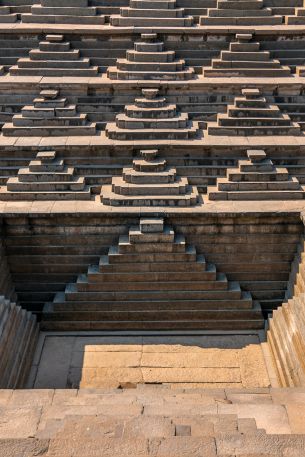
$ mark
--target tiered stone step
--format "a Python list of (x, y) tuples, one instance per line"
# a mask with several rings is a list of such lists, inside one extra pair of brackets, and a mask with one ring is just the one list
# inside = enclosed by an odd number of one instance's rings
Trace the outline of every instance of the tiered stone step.
[(278, 60), (271, 59), (269, 51), (260, 51), (260, 42), (252, 42), (253, 36), (251, 33), (241, 34), (237, 34), (235, 42), (230, 43), (229, 51), (221, 51), (220, 59), (212, 59), (212, 67), (203, 68), (203, 75), (206, 77), (264, 77), (286, 77), (291, 75), (290, 67), (286, 66), (282, 66)]
[(9, 178), (6, 186), (0, 189), (0, 200), (87, 200), (91, 198), (90, 189), (86, 186), (84, 177), (76, 177), (74, 174), (74, 168), (65, 166), (63, 159), (56, 159), (56, 151), (44, 151), (37, 154), (36, 159), (30, 162), (29, 167), (21, 168), (18, 173), (18, 176)]
[(198, 200), (198, 190), (189, 185), (187, 178), (180, 178), (176, 176), (176, 169), (167, 166), (166, 161), (158, 157), (158, 150), (145, 150), (141, 152), (142, 158), (133, 160), (133, 168), (123, 168), (123, 177), (112, 177), (112, 186), (103, 186), (101, 190), (101, 201), (104, 205), (119, 206), (176, 206), (183, 207), (195, 205)]
[(16, 22), (17, 18), (17, 14), (11, 12), (11, 10), (10, 6), (6, 6), (2, 5), (1, 7), (0, 5), (0, 23), (12, 23)]
[(164, 51), (164, 42), (158, 41), (158, 34), (153, 33), (149, 34), (141, 34), (141, 42), (135, 42), (134, 46), (134, 50), (128, 50), (126, 54), (126, 59), (117, 59), (116, 66), (107, 68), (107, 74), (110, 79), (135, 80), (141, 79), (160, 80), (188, 80), (194, 77), (195, 72), (193, 68), (185, 67), (185, 61), (181, 59), (176, 59), (174, 51)]
[(176, 139), (185, 140), (193, 138), (197, 135), (199, 130), (198, 123), (190, 121), (186, 113), (178, 113), (175, 105), (167, 104), (165, 97), (158, 96), (158, 89), (143, 89), (142, 93), (144, 97), (136, 99), (134, 105), (126, 105), (123, 114), (116, 115), (115, 123), (108, 123), (105, 130), (108, 137), (112, 139), (121, 140), (166, 140)]
[(60, 0), (41, 0), (41, 4), (33, 4), (31, 8), (31, 13), (25, 13), (21, 15), (22, 22), (27, 23), (74, 24), (92, 24), (96, 25), (105, 23), (105, 16), (97, 15), (97, 7), (88, 7), (88, 0), (68, 0), (64, 3)]
[(282, 113), (276, 105), (270, 105), (257, 89), (242, 89), (242, 97), (236, 97), (234, 101), (234, 105), (228, 105), (226, 114), (217, 114), (217, 122), (211, 122), (208, 126), (208, 135), (235, 136), (280, 135), (300, 135), (301, 131), (300, 126), (296, 123), (291, 121), (289, 115)]
[(9, 136), (73, 136), (94, 135), (96, 132), (96, 124), (87, 122), (87, 114), (78, 114), (76, 110), (76, 106), (68, 104), (66, 98), (60, 97), (59, 90), (42, 90), (38, 98), (34, 99), (33, 105), (24, 106), (20, 114), (14, 115), (11, 123), (5, 123), (2, 129), (3, 134)]
[(224, 273), (217, 273), (215, 265), (207, 264), (203, 255), (197, 255), (195, 247), (187, 245), (184, 236), (176, 234), (171, 227), (164, 226), (164, 219), (141, 219), (139, 226), (130, 228), (128, 236), (120, 236), (118, 245), (110, 248), (107, 256), (102, 256), (98, 265), (89, 266), (87, 275), (80, 275), (76, 283), (68, 284), (64, 293), (58, 293), (53, 302), (45, 304), (42, 320), (42, 328), (51, 330), (88, 329), (224, 329), (230, 330), (263, 328), (263, 320), (259, 303), (253, 302), (250, 294), (241, 290), (238, 282), (229, 282)]
[(303, 8), (296, 8), (295, 10), (295, 14), (290, 16), (286, 16), (285, 19), (285, 23), (288, 25), (300, 25), (305, 24), (305, 7), (301, 7)]
[(248, 160), (240, 160), (238, 168), (227, 169), (227, 177), (217, 179), (217, 186), (208, 188), (208, 198), (211, 200), (292, 200), (304, 198), (304, 189), (300, 184), (297, 178), (289, 176), (287, 168), (276, 168), (271, 160), (266, 158), (266, 151), (254, 150), (247, 151)]
[(120, 15), (112, 15), (110, 19), (110, 24), (114, 26), (131, 27), (178, 27), (193, 26), (193, 16), (185, 16), (183, 8), (177, 8), (175, 0), (166, 1), (162, 0), (155, 0), (151, 1), (147, 0), (130, 0), (129, 7), (124, 7), (120, 8)]
[(206, 16), (200, 16), (200, 24), (208, 26), (229, 25), (245, 26), (266, 25), (276, 25), (282, 23), (282, 16), (278, 15), (272, 15), (272, 8), (265, 8), (263, 4), (263, 0), (217, 0), (217, 8), (209, 8)]
[(0, 388), (15, 388), (22, 387), (27, 377), (31, 364), (38, 336), (38, 327), (35, 316), (8, 300), (1, 296), (0, 299)]
[(90, 59), (80, 57), (80, 51), (77, 49), (71, 49), (71, 45), (69, 41), (64, 41), (64, 35), (47, 35), (46, 40), (39, 43), (39, 49), (34, 49), (29, 52), (29, 58), (19, 58), (16, 65), (10, 67), (10, 74), (20, 76), (38, 76), (71, 76), (75, 77), (94, 76), (98, 75), (98, 66), (90, 66)]

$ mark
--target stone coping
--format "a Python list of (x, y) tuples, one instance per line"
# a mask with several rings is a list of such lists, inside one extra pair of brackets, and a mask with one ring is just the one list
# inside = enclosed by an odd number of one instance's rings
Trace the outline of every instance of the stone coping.
[(181, 34), (203, 34), (226, 34), (230, 33), (235, 34), (239, 32), (247, 31), (247, 33), (255, 32), (257, 34), (268, 35), (272, 35), (276, 34), (280, 35), (284, 33), (290, 35), (301, 34), (305, 34), (305, 25), (287, 25), (283, 24), (279, 25), (234, 26), (230, 25), (225, 26), (208, 26), (196, 24), (190, 27), (119, 27), (108, 24), (92, 25), (94, 24), (73, 24), (23, 23), (19, 21), (14, 23), (4, 23), (0, 25), (0, 33), (48, 33), (61, 31), (63, 33), (90, 34), (110, 34), (153, 33), (153, 32), (170, 34), (174, 33)]
[(114, 216), (129, 216), (137, 215), (140, 217), (147, 215), (155, 217), (167, 217), (176, 215), (187, 216), (199, 216), (203, 215), (212, 216), (217, 216), (221, 214), (223, 216), (236, 217), (242, 215), (254, 217), (264, 215), (272, 216), (297, 215), (303, 220), (305, 216), (305, 200), (289, 201), (225, 201), (209, 201), (195, 207), (186, 208), (168, 207), (117, 207), (105, 206), (100, 203), (99, 195), (93, 196), (91, 201), (36, 201), (0, 202), (0, 214), (3, 217), (30, 216), (28, 217), (44, 216), (55, 217), (60, 214), (67, 215), (72, 215), (76, 217), (87, 216), (107, 215)]
[(0, 77), (0, 90), (8, 89), (12, 90), (15, 86), (19, 91), (21, 83), (24, 89), (27, 87), (35, 87), (39, 84), (40, 88), (60, 85), (62, 89), (76, 85), (79, 89), (79, 85), (88, 86), (91, 88), (114, 88), (120, 89), (125, 88), (129, 90), (141, 87), (162, 87), (162, 89), (179, 87), (185, 90), (199, 88), (217, 91), (219, 94), (219, 88), (228, 88), (233, 89), (237, 87), (257, 88), (259, 86), (263, 86), (265, 91), (270, 91), (279, 90), (278, 94), (290, 93), (291, 89), (299, 92), (305, 85), (305, 77), (297, 76), (293, 74), (287, 77), (275, 77), (270, 78), (262, 77), (253, 78), (241, 77), (205, 77), (202, 75), (195, 75), (195, 78), (187, 81), (181, 80), (174, 81), (152, 80), (113, 80), (107, 77), (107, 73), (102, 73), (95, 77), (69, 77), (23, 76), (12, 76), (8, 73)]

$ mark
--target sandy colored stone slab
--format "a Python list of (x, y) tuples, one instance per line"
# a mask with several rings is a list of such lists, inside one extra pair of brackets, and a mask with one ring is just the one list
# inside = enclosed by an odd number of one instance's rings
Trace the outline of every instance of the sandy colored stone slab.
[(288, 416), (289, 422), (291, 430), (292, 433), (301, 434), (305, 434), (305, 411), (304, 404), (299, 404), (289, 403), (286, 405), (286, 409)]
[(140, 368), (125, 368), (120, 367), (116, 368), (83, 368), (81, 376), (81, 381), (80, 383), (81, 387), (94, 387), (107, 386), (111, 387), (113, 386), (117, 387), (119, 384), (130, 383), (143, 383), (143, 378), (142, 373)]
[(48, 449), (49, 445), (49, 440), (40, 440), (30, 438), (32, 439), (6, 439), (0, 441), (0, 455), (4, 457), (15, 457), (20, 456), (25, 457), (40, 456), (45, 455)]
[(270, 382), (264, 359), (263, 353), (260, 345), (254, 345), (252, 344), (240, 350), (239, 355), (240, 367), (242, 382), (243, 386), (247, 388), (256, 387), (270, 387)]
[(240, 382), (240, 372), (239, 368), (146, 368), (141, 368), (144, 382), (152, 383), (153, 382), (211, 382), (217, 379), (218, 382)]
[(10, 406), (16, 406), (14, 407), (20, 406), (25, 407), (42, 406), (46, 406), (51, 404), (53, 399), (54, 393), (54, 389), (33, 389), (31, 390), (14, 390), (13, 394), (10, 400)]
[(239, 367), (237, 351), (231, 350), (219, 350), (215, 349), (211, 352), (207, 352), (203, 349), (201, 353), (193, 353), (191, 352), (186, 354), (182, 353), (143, 353), (141, 364), (142, 367), (175, 367), (183, 368), (194, 367), (198, 368), (205, 367), (209, 368), (216, 367)]
[[(117, 367), (138, 367), (141, 363), (141, 352), (119, 352), (114, 354), (113, 352), (88, 352), (86, 351), (83, 357), (83, 362), (80, 366), (84, 368), (99, 367), (99, 368), (108, 367), (112, 368)], [(73, 357), (72, 359), (72, 367), (73, 365)]]
[(73, 351), (77, 351), (100, 352), (124, 352), (129, 351), (133, 352), (140, 351), (142, 347), (142, 337), (126, 337), (122, 336), (120, 337), (116, 337), (108, 336), (110, 337), (96, 336), (89, 337), (76, 337), (74, 342)]
[(39, 407), (24, 407), (20, 406), (15, 408), (9, 407), (0, 407), (0, 439), (9, 438), (15, 439), (18, 438), (26, 438), (34, 436), (38, 427), (42, 409)]
[(153, 453), (158, 456), (182, 457), (183, 456), (188, 457), (186, 456), (201, 457), (203, 456), (208, 457), (216, 457), (216, 448), (214, 439), (210, 437), (181, 437), (177, 437), (169, 438), (165, 439), (160, 442), (156, 440), (152, 440), (150, 444), (150, 449), (153, 449)]

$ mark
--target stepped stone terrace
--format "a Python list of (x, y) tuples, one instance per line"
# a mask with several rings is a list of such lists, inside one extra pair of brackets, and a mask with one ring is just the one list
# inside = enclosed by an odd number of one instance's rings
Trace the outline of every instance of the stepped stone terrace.
[(305, 202), (304, 197), (305, 175), (305, 5), (303, 0), (142, 0), (38, 0), (7, 0), (0, 8), (0, 405), (0, 456), (7, 457), (141, 457), (304, 457), (305, 441), (305, 313)]

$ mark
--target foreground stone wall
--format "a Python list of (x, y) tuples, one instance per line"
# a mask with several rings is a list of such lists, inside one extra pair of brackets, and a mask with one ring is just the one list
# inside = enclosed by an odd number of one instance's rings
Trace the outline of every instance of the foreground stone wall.
[[(138, 223), (138, 217), (130, 215), (82, 214), (57, 214), (43, 215), (39, 214), (6, 216), (2, 220), (3, 238), (10, 269), (20, 302), (25, 308), (40, 313), (43, 305), (46, 301), (52, 301), (55, 293), (64, 290), (66, 283), (75, 281), (78, 274), (87, 272), (88, 265), (97, 264), (101, 255), (107, 253), (110, 246), (117, 243), (119, 235), (128, 233), (129, 226)], [(208, 215), (172, 215), (165, 220), (174, 227), (177, 233), (185, 235), (187, 243), (195, 245), (199, 254), (204, 254), (208, 262), (215, 263), (219, 272), (225, 272), (229, 280), (239, 281), (243, 289), (251, 292), (254, 299), (259, 300), (264, 310), (269, 311), (282, 303), (289, 278), (291, 264), (303, 231), (303, 225), (298, 214), (267, 215), (261, 214), (244, 215), (227, 213)]]

